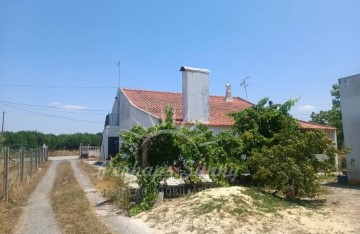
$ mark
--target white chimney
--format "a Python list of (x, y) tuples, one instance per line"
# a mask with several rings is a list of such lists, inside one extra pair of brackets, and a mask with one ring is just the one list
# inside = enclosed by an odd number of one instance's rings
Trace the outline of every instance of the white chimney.
[(207, 69), (203, 69), (181, 66), (180, 70), (182, 73), (182, 116), (184, 122), (194, 122), (198, 121), (203, 123), (209, 121), (209, 75), (210, 71)]
[(228, 82), (225, 87), (226, 87), (225, 101), (228, 102), (233, 102), (233, 100), (231, 92), (231, 84)]

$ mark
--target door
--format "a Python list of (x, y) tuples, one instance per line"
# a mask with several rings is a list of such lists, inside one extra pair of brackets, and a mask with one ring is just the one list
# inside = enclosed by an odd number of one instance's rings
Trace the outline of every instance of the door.
[(112, 157), (116, 156), (116, 155), (119, 151), (119, 137), (108, 137), (108, 159), (112, 158)]

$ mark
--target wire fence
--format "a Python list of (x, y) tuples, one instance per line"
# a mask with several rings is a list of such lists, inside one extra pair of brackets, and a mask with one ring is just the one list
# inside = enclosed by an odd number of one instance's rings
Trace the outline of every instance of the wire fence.
[(8, 202), (9, 191), (15, 184), (22, 183), (33, 176), (38, 170), (43, 163), (47, 161), (48, 157), (48, 147), (44, 145), (45, 146), (40, 147), (24, 146), (0, 147), (0, 198), (4, 199)]

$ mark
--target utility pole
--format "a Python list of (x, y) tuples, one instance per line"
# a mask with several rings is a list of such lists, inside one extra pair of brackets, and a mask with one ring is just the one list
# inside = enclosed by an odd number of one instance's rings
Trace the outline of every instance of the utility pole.
[(118, 61), (117, 65), (119, 68), (119, 88), (118, 86), (119, 97), (117, 97), (118, 106), (117, 110), (118, 110), (117, 120), (116, 121), (118, 126), (120, 126), (120, 98), (121, 94), (120, 87), (121, 81), (120, 83), (121, 79), (121, 62), (119, 59), (119, 63)]
[(4, 123), (5, 111), (3, 111), (2, 125), (2, 134), (4, 131)]
[(248, 100), (247, 87), (248, 86), (250, 85), (247, 83), (246, 82), (247, 79), (249, 79), (249, 77), (246, 77), (245, 80), (244, 78), (240, 84), (240, 87), (244, 87), (246, 95), (246, 99)]

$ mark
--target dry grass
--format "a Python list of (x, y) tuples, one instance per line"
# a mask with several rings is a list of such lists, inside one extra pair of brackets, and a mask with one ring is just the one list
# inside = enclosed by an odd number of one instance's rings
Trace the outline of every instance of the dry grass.
[(49, 151), (48, 154), (49, 157), (62, 156), (70, 156), (79, 155), (79, 151), (77, 150), (58, 150), (56, 151)]
[(83, 163), (78, 162), (78, 166), (88, 175), (88, 177), (93, 184), (97, 187), (100, 182), (99, 174), (99, 170), (91, 166), (87, 163), (85, 162), (81, 162)]
[(99, 221), (94, 213), (84, 192), (74, 176), (73, 171), (69, 162), (62, 162), (58, 167), (54, 185), (50, 196), (53, 209), (56, 217), (60, 225), (65, 233), (111, 233), (104, 224)]
[(37, 171), (32, 177), (27, 179), (23, 184), (19, 183), (15, 183), (15, 181), (12, 182), (9, 192), (9, 201), (7, 204), (2, 198), (0, 201), (0, 226), (1, 228), (0, 233), (12, 233), (17, 225), (18, 220), (21, 215), (23, 208), (26, 204), (29, 196), (35, 189), (46, 171), (48, 167), (51, 162), (46, 163), (48, 164), (43, 164), (40, 170)]
[(125, 210), (129, 209), (131, 201), (131, 196), (126, 184), (122, 178), (123, 177), (117, 177), (102, 173), (102, 172), (86, 163), (79, 163), (78, 164), (81, 169), (88, 175), (88, 177), (102, 195), (103, 196), (115, 203), (118, 208)]

